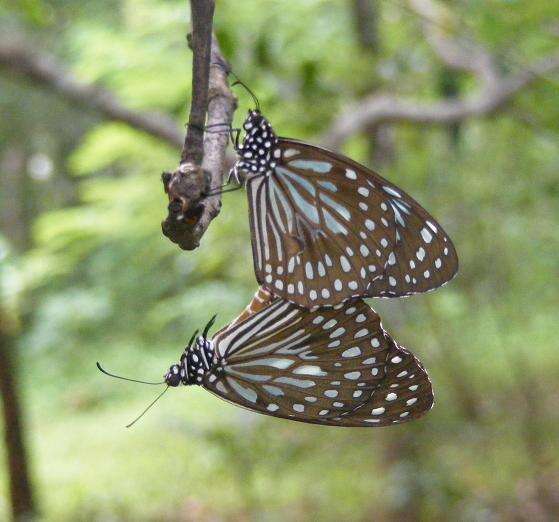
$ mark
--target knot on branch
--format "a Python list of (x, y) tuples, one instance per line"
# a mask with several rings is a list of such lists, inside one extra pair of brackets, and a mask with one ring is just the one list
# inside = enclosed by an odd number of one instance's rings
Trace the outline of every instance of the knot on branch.
[[(211, 180), (211, 174), (193, 163), (182, 163), (174, 172), (164, 172), (161, 179), (169, 199), (168, 216), (162, 223), (162, 231), (165, 236), (185, 250), (193, 250), (199, 246), (199, 228), (205, 226), (201, 219), (205, 214), (207, 205), (206, 196), (210, 188)], [(219, 205), (211, 204), (212, 219), (219, 211)]]
[[(199, 246), (201, 238), (214, 218), (219, 214), (221, 207), (221, 195), (218, 189), (222, 187), (224, 175), (227, 171), (224, 166), (229, 136), (228, 129), (231, 125), (236, 104), (236, 99), (228, 86), (228, 76), (229, 66), (221, 53), (217, 39), (211, 33), (214, 1), (209, 0), (191, 1), (193, 29), (189, 42), (193, 51), (193, 66), (192, 97), (186, 135), (182, 149), (180, 167), (173, 172), (164, 172), (162, 178), (165, 191), (168, 195), (169, 200), (167, 217), (162, 223), (163, 234), (183, 250), (193, 250)], [(223, 132), (204, 132), (204, 128), (223, 127)], [(215, 194), (207, 197), (208, 192)]]

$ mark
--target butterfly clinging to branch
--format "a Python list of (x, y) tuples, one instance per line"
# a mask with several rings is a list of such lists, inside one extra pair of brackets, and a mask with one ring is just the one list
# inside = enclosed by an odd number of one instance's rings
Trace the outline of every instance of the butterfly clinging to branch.
[(239, 157), (230, 174), (239, 184), (243, 178), (248, 194), (254, 265), (258, 282), (283, 298), (307, 308), (335, 304), (352, 297), (399, 297), (430, 291), (448, 282), (458, 271), (458, 258), (453, 244), (439, 223), (408, 194), (371, 170), (340, 154), (295, 140), (278, 137), (267, 119), (257, 110), (250, 110), (243, 126), (246, 135), (240, 144), (238, 133), (233, 143)]

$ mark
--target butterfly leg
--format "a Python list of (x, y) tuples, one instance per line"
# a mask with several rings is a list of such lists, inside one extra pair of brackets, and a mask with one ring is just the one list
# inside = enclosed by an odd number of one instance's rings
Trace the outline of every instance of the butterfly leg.
[(242, 185), (240, 184), (231, 188), (225, 189), (229, 184), (229, 182), (221, 186), (210, 189), (204, 196), (207, 197), (219, 195), (229, 192), (237, 191), (238, 190), (242, 189)]

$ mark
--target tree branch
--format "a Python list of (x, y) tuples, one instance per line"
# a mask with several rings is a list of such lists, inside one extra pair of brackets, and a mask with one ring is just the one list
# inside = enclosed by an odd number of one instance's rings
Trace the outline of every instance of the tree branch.
[[(224, 163), (228, 139), (227, 129), (231, 124), (236, 104), (236, 99), (229, 88), (227, 79), (229, 67), (222, 55), (216, 38), (212, 34), (214, 0), (191, 0), (192, 25), (193, 29), (190, 41), (194, 57), (193, 62), (193, 96), (186, 136), (179, 166), (173, 173), (163, 173), (164, 187), (169, 196), (169, 215), (162, 224), (163, 234), (183, 249), (190, 250), (197, 248), (203, 235), (211, 222), (219, 213), (221, 206), (221, 199), (219, 195), (205, 197), (210, 188), (215, 189), (222, 185), (225, 170)], [(207, 111), (207, 125), (221, 124), (223, 132), (204, 132)]]
[(212, 37), (212, 24), (215, 5), (214, 1), (202, 0), (191, 0), (191, 10), (192, 32), (189, 36), (189, 46), (195, 51), (193, 55), (192, 96), (189, 118), (185, 140), (181, 155), (181, 164), (190, 161), (197, 164), (201, 164), (204, 154), (203, 146), (204, 128), (208, 106), (208, 98)]
[(358, 40), (362, 48), (374, 53), (378, 53), (379, 43), (379, 35), (378, 26), (379, 8), (377, 0), (353, 0), (353, 4), (352, 8), (353, 14), (353, 19), (357, 34)]
[[(485, 52), (473, 53), (469, 56), (450, 40), (444, 38), (438, 40), (437, 46), (438, 54), (446, 64), (455, 68), (466, 69), (472, 72), (480, 79), (481, 87), (476, 94), (464, 99), (449, 99), (437, 102), (427, 103), (383, 93), (377, 93), (351, 105), (334, 121), (329, 130), (322, 138), (321, 142), (324, 146), (334, 149), (340, 148), (346, 139), (356, 133), (361, 132), (372, 125), (383, 123), (409, 122), (431, 125), (455, 123), (473, 117), (486, 116), (494, 113), (503, 108), (520, 91), (548, 73), (559, 69), (559, 53), (547, 57), (519, 72), (503, 76), (498, 75), (492, 65), (492, 59)], [(415, 0), (419, 4), (425, 0)]]
[(67, 71), (51, 56), (30, 48), (23, 44), (12, 40), (0, 39), (0, 65), (19, 75), (26, 77), (60, 95), (75, 106), (81, 109), (87, 109), (103, 115), (106, 119), (123, 122), (135, 128), (162, 140), (174, 147), (182, 145), (183, 140), (176, 122), (165, 114), (155, 112), (143, 113), (126, 108), (112, 93), (100, 87), (80, 82)]

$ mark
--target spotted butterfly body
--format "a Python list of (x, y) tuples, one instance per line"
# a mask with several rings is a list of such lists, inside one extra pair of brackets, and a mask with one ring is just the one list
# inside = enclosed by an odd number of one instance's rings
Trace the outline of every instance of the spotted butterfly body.
[(230, 173), (238, 180), (244, 172), (248, 195), (254, 265), (258, 282), (279, 296), (304, 307), (331, 306), (353, 297), (401, 297), (432, 290), (448, 282), (458, 271), (458, 258), (451, 240), (435, 219), (405, 192), (369, 169), (339, 154), (295, 140), (277, 137), (269, 122), (257, 111), (250, 111), (243, 128), (246, 132), (244, 142), (236, 147), (239, 159)]
[(418, 418), (432, 407), (433, 399), (431, 384), (423, 366), (410, 352), (396, 343), (383, 329), (378, 315), (360, 299), (353, 299), (334, 307), (311, 311), (284, 300), (261, 288), (245, 311), (233, 322), (215, 334), (211, 340), (201, 337), (187, 347), (178, 364), (172, 365), (164, 380), (171, 386), (198, 384), (223, 399), (256, 412), (297, 421), (336, 426), (385, 426)]

